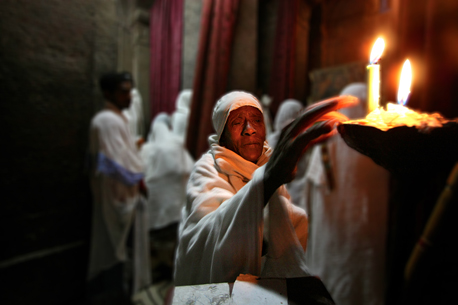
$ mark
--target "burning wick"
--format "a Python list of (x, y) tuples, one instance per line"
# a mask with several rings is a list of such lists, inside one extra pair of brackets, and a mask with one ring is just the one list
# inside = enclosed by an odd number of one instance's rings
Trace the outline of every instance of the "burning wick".
[(385, 45), (383, 38), (378, 38), (374, 44), (371, 52), (369, 64), (367, 67), (368, 73), (368, 92), (367, 96), (368, 100), (368, 112), (371, 112), (379, 107), (380, 95), (380, 66), (378, 63), (382, 55)]

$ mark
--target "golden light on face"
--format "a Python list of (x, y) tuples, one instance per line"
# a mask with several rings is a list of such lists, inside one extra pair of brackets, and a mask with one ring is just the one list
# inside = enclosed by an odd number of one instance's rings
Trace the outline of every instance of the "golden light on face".
[(263, 116), (260, 110), (254, 107), (248, 106), (243, 106), (231, 112), (227, 120), (220, 142), (221, 145), (235, 152), (250, 162), (256, 163), (262, 153), (266, 134)]

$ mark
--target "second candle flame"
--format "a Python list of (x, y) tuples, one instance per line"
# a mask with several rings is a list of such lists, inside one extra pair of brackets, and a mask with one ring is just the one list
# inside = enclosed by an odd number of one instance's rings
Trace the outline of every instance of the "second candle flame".
[(411, 83), (412, 79), (412, 73), (410, 61), (407, 59), (404, 63), (401, 74), (401, 78), (400, 80), (397, 98), (398, 104), (402, 105), (404, 106), (407, 102), (410, 92)]

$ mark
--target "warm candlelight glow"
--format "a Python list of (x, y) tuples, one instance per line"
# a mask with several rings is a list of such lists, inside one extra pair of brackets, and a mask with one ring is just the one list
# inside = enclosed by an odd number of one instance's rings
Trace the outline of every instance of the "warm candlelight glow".
[(370, 64), (377, 64), (380, 59), (382, 55), (383, 51), (385, 47), (385, 44), (383, 39), (379, 37), (374, 44), (374, 45), (371, 52), (370, 59)]
[(412, 72), (410, 62), (411, 61), (407, 60), (404, 63), (401, 74), (401, 77), (397, 96), (398, 104), (402, 105), (406, 105), (410, 92), (411, 83), (412, 79)]

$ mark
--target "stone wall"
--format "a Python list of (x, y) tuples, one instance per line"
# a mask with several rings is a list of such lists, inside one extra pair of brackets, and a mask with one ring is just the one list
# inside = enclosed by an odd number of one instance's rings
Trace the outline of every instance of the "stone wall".
[(6, 157), (1, 169), (3, 196), (0, 217), (0, 241), (2, 248), (0, 255), (0, 281), (2, 285), (0, 304), (74, 304), (83, 297), (87, 265), (91, 210), (91, 196), (88, 181), (84, 168), (90, 119), (99, 107), (101, 99), (97, 83), (100, 74), (117, 68), (117, 0), (44, 1), (4, 0), (0, 2), (0, 94), (2, 98), (0, 116), (3, 128), (3, 152)]
[(197, 57), (199, 41), (199, 37), (203, 0), (184, 0), (183, 25), (182, 69), (181, 82), (181, 89), (192, 89), (193, 86), (194, 72), (197, 62)]

